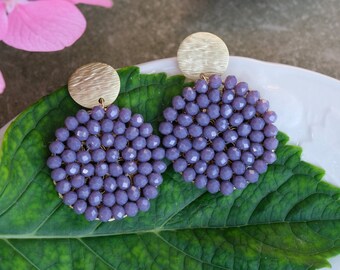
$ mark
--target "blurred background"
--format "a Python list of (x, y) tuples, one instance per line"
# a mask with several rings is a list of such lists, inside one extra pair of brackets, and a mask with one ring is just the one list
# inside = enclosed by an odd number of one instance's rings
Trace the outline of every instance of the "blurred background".
[(29, 53), (11, 48), (0, 42), (0, 68), (6, 80), (7, 88), (0, 98), (0, 127), (43, 96), (66, 84), (69, 76), (78, 66), (94, 61), (105, 62), (117, 68), (141, 63), (157, 59), (175, 56), (179, 44), (189, 34), (199, 31), (207, 31), (217, 34), (227, 43), (231, 55), (244, 56), (272, 62), (277, 62), (301, 67), (319, 72), (340, 80), (340, 0), (306, 0), (302, 1), (294, 0), (281, 1), (277, 0), (218, 0), (116, 0), (113, 9), (87, 6), (80, 6), (87, 20), (88, 26), (85, 34), (71, 47), (58, 52), (48, 53)]

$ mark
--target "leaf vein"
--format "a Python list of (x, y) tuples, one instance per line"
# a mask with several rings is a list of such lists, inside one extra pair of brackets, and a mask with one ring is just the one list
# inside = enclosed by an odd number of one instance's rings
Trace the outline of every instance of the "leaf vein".
[(114, 270), (117, 270), (107, 261), (103, 259), (105, 258), (103, 258), (94, 250), (89, 246), (80, 238), (76, 238), (82, 245), (94, 255), (105, 264), (109, 267)]
[(39, 270), (41, 269), (33, 262), (24, 254), (12, 244), (9, 240), (3, 239), (4, 242), (9, 246), (17, 253), (21, 256), (31, 265), (35, 268)]
[(196, 258), (190, 254), (189, 254), (183, 250), (179, 248), (170, 242), (168, 241), (160, 235), (158, 233), (154, 233), (155, 235), (168, 245), (174, 249), (196, 261), (210, 266), (220, 268), (218, 269), (231, 270), (228, 268), (226, 268), (222, 266), (214, 264), (210, 262), (205, 262), (197, 258)]

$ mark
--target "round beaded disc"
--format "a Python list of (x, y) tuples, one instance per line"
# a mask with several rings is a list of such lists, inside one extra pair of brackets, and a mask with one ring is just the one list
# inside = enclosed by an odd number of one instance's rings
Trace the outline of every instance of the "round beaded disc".
[(221, 77), (217, 75), (211, 75), (207, 80), (201, 79), (197, 80), (194, 87), (185, 87), (180, 95), (173, 97), (171, 106), (162, 111), (165, 121), (160, 124), (159, 131), (163, 136), (162, 143), (165, 150), (165, 157), (173, 163), (173, 168), (176, 172), (181, 173), (184, 181), (194, 183), (197, 188), (201, 189), (205, 188), (212, 194), (220, 192), (224, 195), (230, 195), (234, 189), (245, 189), (249, 183), (254, 183), (259, 180), (259, 176), (267, 171), (268, 165), (276, 161), (275, 151), (278, 145), (276, 137), (278, 130), (274, 123), (277, 117), (276, 113), (269, 110), (269, 101), (261, 99), (259, 91), (249, 90), (247, 82), (237, 82), (236, 76), (227, 76), (223, 84)]
[(177, 59), (180, 69), (187, 78), (194, 79), (200, 79), (201, 74), (208, 75), (217, 74), (221, 74), (225, 73), (228, 65), (229, 59), (229, 52), (227, 47), (223, 40), (217, 36), (213, 34), (205, 32), (199, 32), (191, 35), (184, 39), (179, 48), (177, 54)]
[(51, 177), (61, 198), (65, 204), (73, 208), (75, 214), (84, 214), (88, 221), (97, 220), (104, 222), (135, 216), (140, 211), (144, 212), (149, 210), (151, 200), (158, 196), (158, 188), (163, 182), (162, 174), (166, 169), (166, 165), (162, 160), (165, 154), (164, 149), (160, 147), (160, 138), (153, 134), (153, 129), (150, 123), (145, 123), (141, 114), (133, 114), (129, 108), (120, 108), (113, 104), (105, 109), (100, 106), (96, 106), (89, 112), (83, 109), (79, 110), (75, 116), (70, 116), (65, 119), (65, 126), (56, 130), (55, 135), (57, 139), (48, 146), (52, 155), (47, 159), (47, 165), (51, 170)]
[(97, 105), (100, 98), (104, 100), (105, 104), (110, 104), (114, 102), (118, 96), (120, 89), (120, 81), (119, 76), (115, 69), (108, 65), (103, 63), (90, 63), (79, 68), (72, 74), (69, 80), (68, 85), (68, 89), (71, 96), (76, 102), (82, 106), (87, 108), (91, 108)]

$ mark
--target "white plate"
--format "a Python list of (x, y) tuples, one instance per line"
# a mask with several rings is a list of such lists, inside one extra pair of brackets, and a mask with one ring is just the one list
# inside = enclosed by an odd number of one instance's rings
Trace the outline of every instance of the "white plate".
[[(326, 174), (325, 179), (329, 182), (340, 187), (340, 150), (340, 125), (340, 81), (318, 73), (295, 67), (279, 64), (265, 62), (247, 58), (234, 56), (230, 58), (227, 74), (233, 74), (240, 80), (247, 82), (251, 89), (255, 89), (260, 91), (262, 97), (269, 100), (271, 109), (277, 112), (279, 121), (275, 122), (279, 129), (289, 135), (291, 144), (295, 144), (301, 146), (303, 150), (302, 158), (306, 161), (319, 166), (326, 170)], [(150, 73), (165, 72), (170, 75), (180, 74), (175, 58), (169, 58), (154, 61), (138, 65), (141, 69), (141, 73)]]
[[(285, 65), (265, 62), (241, 57), (231, 57), (228, 69), (226, 74), (233, 74), (240, 80), (248, 82), (251, 89), (256, 89), (260, 91), (262, 97), (270, 101), (271, 109), (277, 112), (278, 116), (278, 120), (276, 124), (280, 130), (284, 132), (290, 136), (290, 143), (298, 145), (303, 148), (302, 159), (319, 166), (326, 170), (325, 180), (340, 187), (340, 103), (340, 81), (321, 74), (303, 69)], [(138, 65), (143, 73), (152, 73), (165, 72), (170, 75), (180, 74), (175, 57), (166, 59), (158, 60)], [(340, 256), (330, 259), (333, 269), (340, 269)], [(0, 132), (0, 144), (5, 128), (5, 126)]]

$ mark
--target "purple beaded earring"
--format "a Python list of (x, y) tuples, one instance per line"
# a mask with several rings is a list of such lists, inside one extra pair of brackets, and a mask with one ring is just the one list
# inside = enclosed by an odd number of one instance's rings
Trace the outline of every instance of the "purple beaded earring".
[[(88, 111), (84, 109), (79, 110), (75, 116), (70, 116), (65, 119), (65, 126), (57, 129), (55, 133), (56, 139), (48, 146), (51, 154), (47, 161), (48, 167), (52, 170), (51, 175), (57, 191), (65, 204), (71, 207), (78, 214), (84, 214), (88, 221), (99, 220), (103, 222), (122, 219), (127, 216), (133, 217), (140, 211), (148, 211), (150, 204), (149, 200), (157, 197), (158, 193), (157, 187), (163, 182), (161, 174), (165, 171), (166, 165), (162, 160), (164, 156), (164, 151), (160, 146), (160, 138), (153, 134), (153, 129), (150, 123), (144, 123), (143, 115), (133, 114), (129, 108), (120, 108), (112, 104), (120, 92), (120, 81), (117, 72), (110, 66), (100, 63), (93, 63), (80, 68), (71, 76), (68, 86), (71, 97), (81, 106), (92, 109)], [(111, 104), (107, 108), (104, 104)]]
[(229, 195), (236, 189), (243, 189), (250, 183), (257, 182), (260, 174), (267, 172), (267, 164), (271, 164), (276, 161), (275, 151), (278, 145), (276, 137), (278, 130), (274, 123), (277, 117), (275, 112), (269, 110), (269, 104), (267, 100), (261, 99), (259, 91), (249, 90), (247, 82), (238, 82), (235, 76), (228, 75), (223, 83), (220, 75), (226, 73), (229, 59), (229, 52), (224, 42), (215, 35), (208, 33), (195, 33), (184, 40), (179, 48), (177, 56), (179, 67), (186, 77), (196, 80), (194, 86), (183, 88), (182, 95), (176, 96), (172, 99), (172, 106), (165, 109), (163, 113), (165, 121), (160, 124), (159, 130), (164, 136), (161, 142), (166, 150), (166, 158), (172, 161), (174, 170), (182, 174), (184, 181), (194, 183), (198, 189), (206, 188), (210, 193), (220, 192), (224, 195)]

